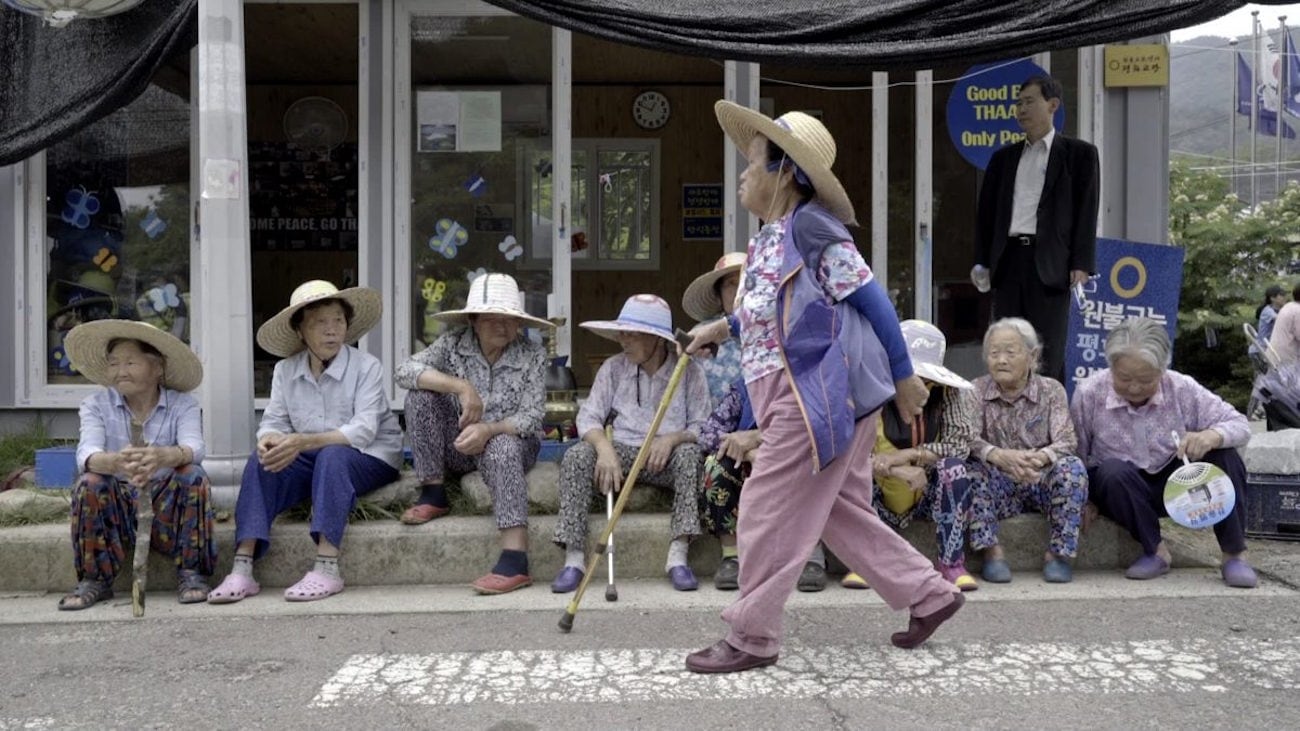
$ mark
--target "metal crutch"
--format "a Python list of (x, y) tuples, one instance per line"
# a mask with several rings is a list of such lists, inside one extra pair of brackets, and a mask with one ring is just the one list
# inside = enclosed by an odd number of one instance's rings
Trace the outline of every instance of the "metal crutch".
[(595, 552), (589, 560), (583, 577), (573, 597), (566, 607), (559, 623), (560, 630), (565, 633), (571, 632), (576, 614), (601, 554), (606, 552), (610, 538), (617, 523), (621, 516), (636, 480), (648, 457), (648, 450), (655, 437), (691, 357), (685, 353), (685, 346), (691, 339), (687, 334), (679, 330), (676, 335), (681, 347), (676, 364), (652, 422), (635, 460), (625, 479), (617, 501), (614, 505), (606, 526), (599, 539)]
[[(605, 598), (607, 602), (615, 602), (619, 599), (614, 577), (614, 537), (612, 529), (607, 542), (607, 584), (605, 592)], [(613, 443), (613, 422), (617, 415), (616, 411), (612, 410), (605, 422), (605, 430), (607, 439)], [(607, 523), (612, 519), (614, 502), (613, 491), (606, 493), (606, 501)]]

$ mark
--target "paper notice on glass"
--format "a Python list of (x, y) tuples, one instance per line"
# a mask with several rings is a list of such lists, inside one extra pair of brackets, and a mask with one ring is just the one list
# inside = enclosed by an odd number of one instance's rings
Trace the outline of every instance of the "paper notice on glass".
[(456, 92), (438, 91), (419, 91), (416, 100), (417, 150), (423, 152), (454, 151), (458, 149), (457, 145), (461, 111), (460, 94)]
[(457, 150), (462, 151), (482, 151), (499, 152), (502, 146), (501, 130), (502, 124), (501, 95), (499, 91), (487, 91), (485, 92), (461, 92), (459, 101), (460, 109)]

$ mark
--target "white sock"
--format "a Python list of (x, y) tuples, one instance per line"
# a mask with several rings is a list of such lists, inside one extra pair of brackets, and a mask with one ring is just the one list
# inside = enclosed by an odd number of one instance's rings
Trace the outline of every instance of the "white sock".
[(584, 550), (578, 549), (567, 549), (565, 555), (565, 567), (573, 567), (581, 570), (585, 570), (586, 559)]
[(685, 537), (674, 538), (669, 547), (665, 570), (666, 572), (677, 566), (685, 566), (687, 563), (687, 559), (689, 543)]
[(339, 566), (339, 560), (337, 556), (328, 556), (317, 555), (313, 569), (318, 572), (334, 578), (341, 578)]
[(818, 565), (825, 569), (826, 561), (823, 546), (820, 541), (815, 545), (807, 560), (807, 561)]
[(234, 557), (231, 573), (253, 579), (253, 557), (236, 554)]

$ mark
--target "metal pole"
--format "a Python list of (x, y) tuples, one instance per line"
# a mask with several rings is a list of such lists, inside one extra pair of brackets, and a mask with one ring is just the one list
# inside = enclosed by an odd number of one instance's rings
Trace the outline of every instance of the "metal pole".
[(1251, 74), (1251, 112), (1250, 127), (1251, 131), (1250, 150), (1250, 160), (1251, 164), (1250, 175), (1251, 183), (1250, 187), (1251, 193), (1250, 204), (1253, 209), (1258, 199), (1256, 164), (1257, 136), (1259, 117), (1258, 71), (1260, 63), (1259, 34), (1260, 28), (1258, 17), (1259, 11), (1251, 11), (1252, 19), (1252, 30), (1253, 36)]
[(1230, 192), (1237, 194), (1236, 140), (1237, 118), (1240, 106), (1240, 91), (1238, 79), (1238, 53), (1236, 49), (1238, 41), (1234, 39), (1229, 42), (1231, 50), (1230, 57), (1231, 82), (1233, 90), (1232, 107), (1229, 117), (1229, 135), (1230, 139), (1229, 152), (1231, 161)]
[(913, 307), (914, 317), (929, 322), (933, 322), (932, 232), (933, 144), (933, 70), (916, 71), (915, 102), (915, 158), (914, 177), (915, 181), (914, 212), (915, 223), (914, 236), (914, 298)]
[[(757, 218), (741, 206), (737, 196), (739, 176), (747, 166), (745, 152), (727, 143), (724, 147), (724, 189), (723, 193), (724, 227), (724, 252), (745, 252), (749, 241), (758, 231)], [(760, 64), (746, 62), (726, 61), (724, 65), (724, 98), (737, 104), (753, 109), (760, 109)]]
[(1281, 187), (1283, 136), (1285, 122), (1283, 113), (1285, 97), (1287, 90), (1287, 60), (1285, 54), (1285, 46), (1286, 28), (1285, 24), (1286, 16), (1279, 16), (1280, 33), (1278, 41), (1278, 58), (1280, 62), (1278, 93), (1277, 97), (1275, 157), (1275, 185), (1273, 197), (1276, 198), (1280, 195)]
[(871, 191), (871, 265), (874, 276), (888, 292), (890, 288), (888, 276), (888, 191), (889, 103), (888, 72), (872, 72), (872, 111), (871, 134), (872, 144)]

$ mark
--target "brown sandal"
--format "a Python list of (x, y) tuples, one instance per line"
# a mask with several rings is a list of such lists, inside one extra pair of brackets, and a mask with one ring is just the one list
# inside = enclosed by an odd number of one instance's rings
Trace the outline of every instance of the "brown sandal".
[(82, 579), (71, 592), (60, 600), (58, 604), (58, 610), (76, 611), (88, 608), (99, 602), (113, 598), (113, 590), (108, 583), (100, 580)]
[(178, 575), (178, 600), (180, 604), (192, 604), (206, 602), (210, 589), (204, 577), (194, 570), (179, 570)]

